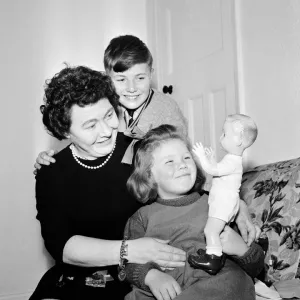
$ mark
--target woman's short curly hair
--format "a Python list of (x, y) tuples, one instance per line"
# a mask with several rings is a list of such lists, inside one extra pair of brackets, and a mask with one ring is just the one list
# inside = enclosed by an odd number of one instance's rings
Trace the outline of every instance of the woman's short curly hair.
[[(191, 145), (188, 140), (188, 138), (181, 133), (182, 132), (172, 125), (165, 124), (149, 131), (141, 142), (134, 159), (134, 170), (127, 182), (127, 188), (136, 198), (139, 202), (145, 203), (150, 200), (154, 201), (157, 197), (157, 186), (151, 171), (153, 164), (153, 154), (154, 150), (164, 143), (170, 140), (180, 140), (185, 143), (191, 152)], [(195, 184), (191, 191), (200, 191), (205, 181), (205, 177), (199, 168), (197, 168), (197, 176)]]
[(112, 82), (109, 76), (102, 72), (96, 71), (84, 66), (79, 66), (71, 67), (66, 64), (66, 67), (56, 74), (53, 78), (46, 81), (44, 99), (44, 104), (40, 108), (43, 115), (43, 122), (48, 132), (59, 140), (65, 139), (69, 132), (71, 124), (71, 110), (72, 106), (76, 105), (83, 107), (97, 103), (100, 99), (108, 99), (118, 114), (118, 109), (119, 97), (116, 93)]

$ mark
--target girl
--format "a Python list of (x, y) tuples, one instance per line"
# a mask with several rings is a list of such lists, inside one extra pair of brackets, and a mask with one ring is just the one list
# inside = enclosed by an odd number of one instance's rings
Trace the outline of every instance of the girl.
[[(134, 239), (147, 236), (156, 238), (169, 240), (170, 245), (183, 249), (189, 254), (205, 248), (204, 228), (207, 220), (208, 210), (207, 195), (201, 191), (201, 187), (204, 182), (204, 177), (197, 168), (191, 154), (189, 143), (175, 127), (170, 125), (162, 125), (148, 132), (138, 149), (135, 159), (135, 170), (128, 180), (127, 185), (129, 189), (141, 203), (152, 203), (141, 208), (128, 220), (125, 230), (125, 238)], [(178, 299), (242, 300), (255, 300), (254, 286), (250, 276), (254, 277), (258, 274), (263, 266), (263, 251), (256, 243), (248, 247), (241, 237), (227, 226), (221, 237), (224, 253), (231, 255), (231, 259), (227, 259), (224, 267), (216, 276), (212, 276), (200, 269), (194, 269), (186, 263), (184, 267), (172, 269), (162, 269), (156, 264), (152, 262), (144, 264), (126, 264), (125, 271), (127, 280), (133, 284), (133, 291), (127, 295), (125, 299), (157, 299), (161, 300)]]

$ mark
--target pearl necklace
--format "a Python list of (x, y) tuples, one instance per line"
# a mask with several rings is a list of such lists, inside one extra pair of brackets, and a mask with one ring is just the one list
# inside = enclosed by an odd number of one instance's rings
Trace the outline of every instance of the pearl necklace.
[(116, 145), (115, 143), (111, 152), (103, 163), (97, 166), (89, 166), (85, 164), (84, 164), (80, 161), (79, 161), (78, 157), (82, 159), (85, 159), (75, 154), (75, 148), (73, 144), (71, 144), (70, 147), (72, 154), (76, 162), (80, 165), (88, 169), (98, 169), (102, 167), (108, 162), (112, 155), (115, 149)]

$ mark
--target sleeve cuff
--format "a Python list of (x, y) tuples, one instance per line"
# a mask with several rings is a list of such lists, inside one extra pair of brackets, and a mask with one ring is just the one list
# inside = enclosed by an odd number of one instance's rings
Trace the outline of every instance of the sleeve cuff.
[(254, 243), (252, 243), (249, 248), (243, 256), (232, 256), (233, 259), (241, 265), (245, 265), (253, 262), (257, 257), (261, 255), (262, 250), (260, 246), (258, 244)]
[(133, 284), (137, 286), (139, 288), (146, 291), (150, 292), (149, 286), (145, 285), (145, 278), (148, 273), (151, 269), (154, 269), (161, 270), (159, 266), (155, 263), (153, 262), (149, 262), (149, 263), (137, 265), (136, 266), (133, 271), (132, 277), (133, 281)]
[(232, 256), (232, 258), (239, 266), (245, 270), (247, 274), (254, 278), (261, 272), (264, 267), (264, 260), (265, 256), (263, 251), (261, 247), (257, 244), (256, 243), (252, 243), (250, 247), (246, 253), (242, 256), (241, 257), (237, 256)]

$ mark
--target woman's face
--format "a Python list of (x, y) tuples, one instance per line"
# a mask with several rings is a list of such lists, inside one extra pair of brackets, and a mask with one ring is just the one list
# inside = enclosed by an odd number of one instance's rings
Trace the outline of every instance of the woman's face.
[(71, 125), (69, 135), (67, 136), (75, 146), (79, 156), (89, 159), (96, 159), (96, 158), (108, 155), (113, 149), (117, 135), (119, 122), (115, 111), (108, 99), (104, 98), (99, 100), (97, 103), (82, 107), (75, 105), (72, 107), (70, 112), (71, 116)]
[(173, 139), (165, 142), (153, 151), (153, 164), (151, 169), (154, 180), (157, 185), (157, 192), (160, 197), (164, 199), (173, 199), (187, 194), (193, 187), (195, 183), (197, 170), (196, 166), (191, 154), (185, 144), (180, 139)]

